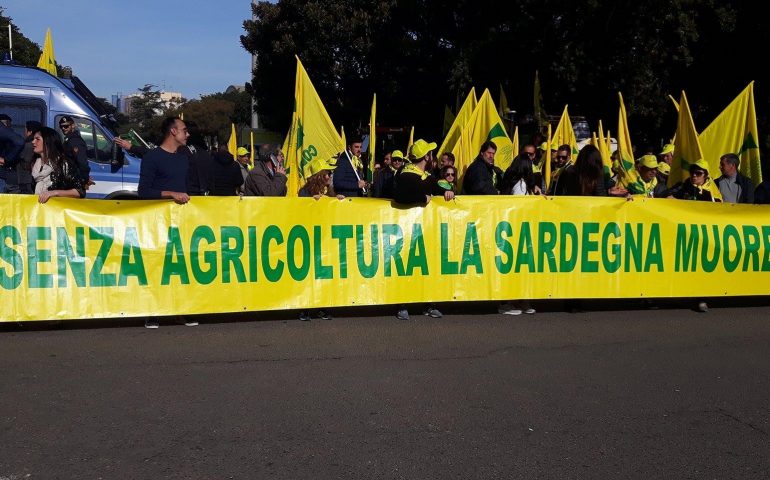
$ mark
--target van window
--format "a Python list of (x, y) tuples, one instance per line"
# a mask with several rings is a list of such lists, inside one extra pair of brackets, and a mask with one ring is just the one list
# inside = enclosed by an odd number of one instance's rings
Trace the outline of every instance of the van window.
[(10, 116), (12, 120), (12, 127), (15, 132), (22, 136), (24, 135), (25, 126), (27, 121), (37, 121), (45, 126), (44, 115), (46, 106), (44, 101), (35, 99), (26, 99), (0, 96), (0, 111)]
[[(112, 145), (108, 138), (105, 134), (101, 127), (89, 119), (81, 117), (73, 117), (77, 128), (80, 134), (87, 146), (87, 156), (90, 161), (101, 163), (110, 163), (112, 159)], [(57, 126), (59, 121), (57, 117)]]

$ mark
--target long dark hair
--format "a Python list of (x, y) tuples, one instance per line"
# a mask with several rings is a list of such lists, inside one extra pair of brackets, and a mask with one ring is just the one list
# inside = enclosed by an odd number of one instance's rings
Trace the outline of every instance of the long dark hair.
[(38, 131), (42, 139), (43, 147), (42, 157), (51, 164), (52, 168), (56, 169), (61, 167), (65, 161), (63, 145), (60, 136), (54, 129), (47, 127), (41, 127)]
[(535, 175), (533, 171), (533, 162), (527, 153), (522, 153), (517, 156), (507, 170), (506, 173), (509, 178), (506, 181), (506, 188), (512, 189), (520, 180), (524, 180), (527, 192), (533, 193), (535, 185)]
[(593, 195), (596, 188), (599, 182), (603, 181), (603, 163), (601, 153), (595, 146), (588, 144), (581, 149), (577, 157), (574, 168), (577, 174), (581, 192), (581, 195), (588, 196)]

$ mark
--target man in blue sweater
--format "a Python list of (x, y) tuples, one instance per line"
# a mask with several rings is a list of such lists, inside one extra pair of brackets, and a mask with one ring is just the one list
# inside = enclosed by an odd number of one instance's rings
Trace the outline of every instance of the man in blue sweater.
[(146, 153), (142, 159), (138, 189), (138, 195), (140, 199), (172, 199), (179, 204), (186, 204), (190, 199), (187, 190), (187, 176), (189, 164), (188, 157), (182, 153), (178, 153), (179, 148), (186, 145), (189, 134), (185, 123), (179, 118), (169, 117), (164, 120), (161, 126), (164, 139), (160, 146)]

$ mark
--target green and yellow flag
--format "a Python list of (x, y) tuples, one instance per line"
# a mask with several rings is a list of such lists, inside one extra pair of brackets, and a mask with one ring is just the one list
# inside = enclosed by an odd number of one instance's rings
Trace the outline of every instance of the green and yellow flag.
[(235, 159), (237, 155), (237, 136), (235, 127), (234, 123), (231, 123), (231, 134), (227, 145), (228, 151), (233, 157)]
[(51, 32), (51, 28), (48, 28), (45, 37), (43, 49), (37, 65), (37, 67), (47, 71), (52, 75), (56, 76), (58, 75)]
[[(678, 116), (674, 154), (669, 179), (669, 185), (673, 185), (679, 182), (683, 181), (689, 177), (689, 167), (700, 159), (704, 159), (702, 150), (686, 96), (683, 90), (679, 104), (680, 107)], [(714, 172), (709, 165), (709, 176), (716, 179), (715, 172), (719, 172), (718, 166)]]
[(475, 93), (475, 89), (472, 87), (464, 102), (458, 111), (457, 115), (454, 120), (438, 150), (436, 152), (437, 157), (446, 152), (451, 152), (455, 148), (456, 144), (459, 139), (463, 129), (473, 113), (478, 103)]
[(299, 189), (305, 184), (308, 165), (317, 158), (329, 160), (346, 148), (335, 128), (324, 106), (298, 57), (295, 84), (295, 102), (292, 123), (284, 145), (288, 182), (288, 191), (287, 196), (297, 197)]
[(762, 180), (760, 153), (758, 146), (758, 131), (753, 88), (754, 82), (751, 82), (703, 132), (698, 136), (704, 157), (709, 166), (709, 170), (715, 179), (719, 170), (720, 157), (727, 153), (737, 153), (741, 159), (739, 169), (742, 174), (750, 178), (755, 185), (759, 184)]
[(568, 107), (566, 104), (562, 114), (562, 115), (556, 128), (553, 134), (554, 138), (553, 141), (559, 146), (566, 144), (571, 146), (572, 151), (571, 156), (574, 161), (578, 153), (576, 136), (568, 112)]
[(624, 171), (629, 171), (634, 168), (635, 163), (634, 160), (633, 146), (630, 135), (626, 110), (621, 92), (618, 92), (619, 98), (619, 111), (617, 137), (617, 145), (620, 162), (620, 164)]
[(372, 182), (375, 168), (376, 129), (376, 94), (374, 94), (371, 110), (369, 128), (370, 126), (369, 149), (369, 166), (367, 175), (369, 182)]
[(467, 124), (463, 129), (459, 139), (452, 151), (456, 159), (455, 166), (459, 175), (463, 175), (469, 166), (477, 157), (482, 144), (489, 140), (493, 141), (497, 146), (495, 165), (504, 170), (511, 164), (514, 155), (512, 143), (506, 132), (495, 105), (488, 90), (485, 90)]

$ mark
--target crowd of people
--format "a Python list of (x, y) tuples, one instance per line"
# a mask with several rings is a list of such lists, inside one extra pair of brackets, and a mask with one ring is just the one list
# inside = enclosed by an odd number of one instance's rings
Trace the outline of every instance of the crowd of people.
[[(634, 195), (714, 202), (770, 204), (770, 183), (765, 181), (755, 187), (749, 178), (740, 173), (740, 157), (734, 153), (725, 153), (720, 159), (720, 176), (711, 171), (703, 158), (689, 165), (689, 178), (671, 185), (668, 179), (674, 155), (674, 145), (666, 145), (656, 154), (651, 150), (638, 157), (633, 168), (626, 169), (614, 151), (611, 172), (605, 169), (601, 152), (593, 145), (585, 145), (574, 159), (571, 145), (552, 146), (543, 141), (525, 144), (504, 172), (496, 164), (497, 147), (493, 141), (484, 141), (476, 158), (464, 172), (458, 172), (452, 152), (441, 152), (435, 161), (436, 143), (418, 139), (405, 152), (394, 150), (386, 153), (368, 182), (360, 138), (351, 138), (345, 150), (332, 158), (316, 158), (304, 168), (305, 181), (297, 196), (318, 199), (324, 196), (339, 198), (368, 196), (391, 199), (402, 205), (425, 205), (437, 196), (449, 201), (457, 195), (511, 195), (612, 196), (632, 199)], [(169, 117), (161, 125), (163, 140), (157, 148), (149, 149), (116, 137), (117, 145), (142, 159), (138, 192), (139, 199), (170, 199), (180, 204), (189, 203), (191, 196), (287, 196), (287, 176), (283, 153), (278, 146), (262, 145), (253, 165), (251, 152), (243, 147), (237, 148), (235, 159), (225, 145), (211, 152), (193, 124)], [(37, 194), (41, 204), (56, 196), (82, 198), (91, 183), (85, 145), (71, 117), (63, 116), (59, 124), (61, 134), (36, 122), (26, 122), (24, 139), (11, 130), (11, 118), (0, 113), (0, 193)], [(499, 313), (513, 315), (536, 313), (527, 300), (512, 300), (500, 305)], [(443, 316), (434, 305), (426, 305), (423, 314), (436, 318)], [(398, 319), (409, 320), (409, 312), (402, 305), (397, 312)], [(314, 313), (318, 318), (331, 319), (325, 311)], [(157, 329), (157, 323), (150, 318), (145, 325)], [(309, 320), (313, 315), (302, 311), (301, 320)], [(698, 308), (704, 312), (708, 307), (702, 301)]]

